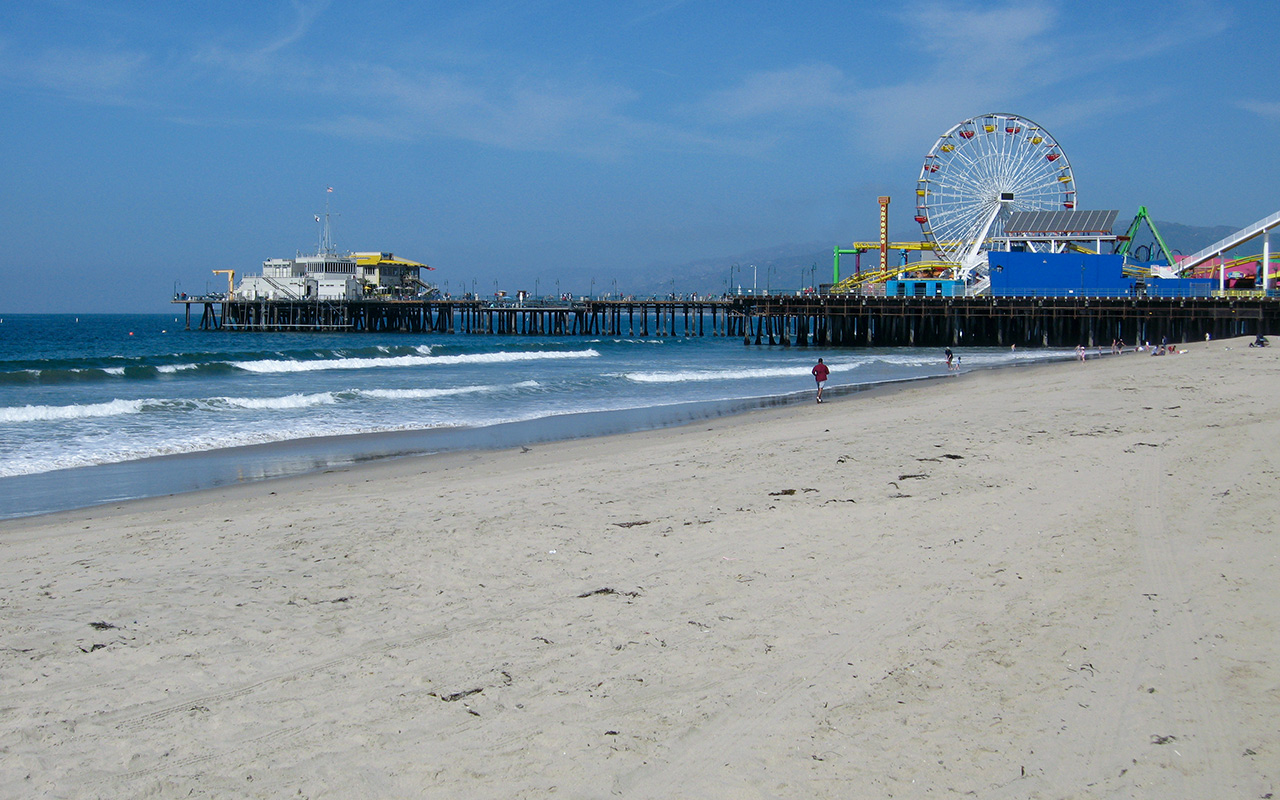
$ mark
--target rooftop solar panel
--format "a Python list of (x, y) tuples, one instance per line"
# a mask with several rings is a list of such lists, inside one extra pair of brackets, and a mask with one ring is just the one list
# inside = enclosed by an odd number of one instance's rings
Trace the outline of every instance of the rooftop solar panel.
[(1111, 233), (1118, 210), (1078, 210), (1073, 209), (1052, 211), (1024, 211), (1011, 213), (1004, 227), (1005, 235), (1071, 234), (1106, 235)]

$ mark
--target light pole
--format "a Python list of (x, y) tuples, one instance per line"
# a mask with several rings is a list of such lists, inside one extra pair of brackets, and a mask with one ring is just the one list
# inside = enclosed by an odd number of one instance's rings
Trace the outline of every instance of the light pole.
[(539, 284), (540, 278), (535, 277), (535, 288), (534, 299), (537, 299), (539, 296)]
[(592, 277), (590, 283), (590, 293), (589, 297), (594, 300), (594, 291), (595, 279), (596, 278)]
[(615, 300), (619, 299), (617, 285), (617, 281), (615, 277), (612, 281), (613, 290), (612, 295), (613, 293), (613, 299)]
[(758, 287), (758, 271), (757, 266), (753, 264), (752, 266), (753, 272), (753, 280), (752, 295), (756, 294)]
[(562, 295), (560, 289), (560, 280), (556, 278), (556, 282), (557, 301), (562, 300)]

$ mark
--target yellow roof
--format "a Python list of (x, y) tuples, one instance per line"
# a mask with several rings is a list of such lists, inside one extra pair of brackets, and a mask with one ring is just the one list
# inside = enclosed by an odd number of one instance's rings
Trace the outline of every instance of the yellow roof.
[(373, 252), (357, 252), (352, 254), (356, 259), (359, 266), (372, 266), (383, 265), (407, 267), (428, 268), (428, 265), (406, 259), (396, 258), (393, 253)]

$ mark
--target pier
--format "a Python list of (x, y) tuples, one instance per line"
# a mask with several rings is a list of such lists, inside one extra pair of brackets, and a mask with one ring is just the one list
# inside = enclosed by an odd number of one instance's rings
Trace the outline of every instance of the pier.
[(238, 301), (219, 296), (174, 298), (174, 303), (186, 306), (186, 328), (191, 329), (194, 309), (199, 311), (197, 327), (202, 330), (261, 332), (310, 331), (388, 332), (517, 336), (548, 336), (735, 337), (750, 345), (799, 346), (1109, 346), (1114, 338), (1130, 344), (1165, 339), (1178, 342), (1280, 332), (1280, 297), (1245, 292), (1237, 296), (1199, 297), (891, 297), (867, 295), (742, 296), (708, 299), (593, 299), (512, 303), (445, 299), (386, 301)]

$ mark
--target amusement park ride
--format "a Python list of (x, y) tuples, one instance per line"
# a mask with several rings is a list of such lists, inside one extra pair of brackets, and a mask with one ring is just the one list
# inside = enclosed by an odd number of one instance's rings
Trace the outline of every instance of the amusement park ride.
[[(1102, 253), (1104, 242), (1124, 258), (1125, 273), (1143, 277), (1216, 277), (1225, 289), (1226, 275), (1254, 274), (1256, 287), (1265, 291), (1276, 277), (1275, 254), (1270, 252), (1269, 232), (1280, 224), (1278, 212), (1189, 257), (1178, 258), (1166, 244), (1144, 206), (1140, 208), (1124, 236), (1110, 233), (1117, 212), (1077, 210), (1075, 177), (1065, 151), (1048, 131), (1030, 120), (1014, 114), (992, 113), (964, 120), (941, 135), (926, 155), (917, 182), (914, 220), (921, 226), (922, 238), (919, 242), (889, 242), (887, 237), (889, 197), (880, 197), (880, 241), (854, 242), (850, 248), (836, 247), (832, 292), (878, 294), (877, 287), (904, 274), (955, 281), (968, 296), (990, 292), (987, 252), (998, 249), (1050, 253)], [(1225, 261), (1223, 253), (1257, 236), (1263, 236), (1263, 255)], [(1158, 246), (1133, 247), (1134, 238), (1145, 221)], [(840, 261), (842, 255), (855, 255), (855, 274), (841, 278)], [(862, 270), (861, 253), (879, 251), (879, 263), (875, 269)], [(909, 252), (931, 252), (931, 259), (908, 263)], [(901, 264), (891, 266), (888, 262), (889, 250), (901, 252)]]

